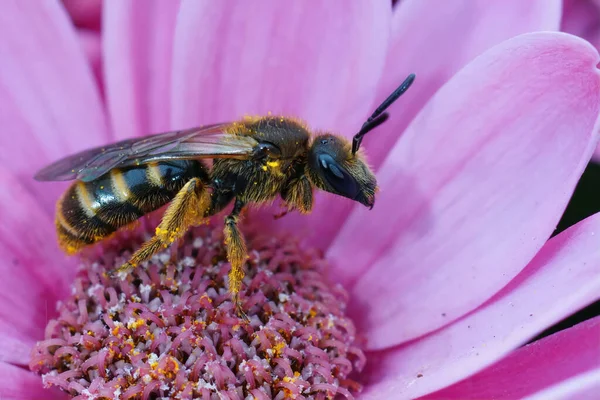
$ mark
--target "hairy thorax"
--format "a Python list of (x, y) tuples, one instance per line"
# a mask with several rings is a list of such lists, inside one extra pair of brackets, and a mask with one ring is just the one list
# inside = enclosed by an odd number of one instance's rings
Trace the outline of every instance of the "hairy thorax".
[(282, 190), (287, 180), (285, 169), (291, 167), (291, 161), (267, 158), (261, 162), (226, 159), (215, 160), (212, 173), (214, 183), (221, 184), (224, 186), (229, 186), (237, 198), (246, 203), (259, 203), (273, 200)]

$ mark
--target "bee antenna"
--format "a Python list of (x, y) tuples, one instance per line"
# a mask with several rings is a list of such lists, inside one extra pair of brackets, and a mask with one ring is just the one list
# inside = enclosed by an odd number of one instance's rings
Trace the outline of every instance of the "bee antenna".
[(358, 133), (353, 137), (352, 154), (355, 154), (358, 150), (364, 136), (369, 132), (380, 125), (388, 119), (389, 114), (384, 111), (399, 98), (412, 84), (415, 78), (415, 74), (410, 74), (396, 90), (387, 98), (379, 106), (362, 126)]

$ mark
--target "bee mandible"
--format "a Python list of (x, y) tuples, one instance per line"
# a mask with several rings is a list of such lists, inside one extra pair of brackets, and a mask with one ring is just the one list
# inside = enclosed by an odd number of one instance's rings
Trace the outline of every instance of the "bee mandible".
[[(244, 315), (239, 297), (247, 254), (244, 238), (237, 225), (240, 214), (246, 205), (268, 202), (280, 195), (288, 210), (310, 213), (313, 206), (313, 187), (351, 199), (372, 209), (378, 182), (359, 151), (363, 136), (389, 118), (385, 110), (410, 87), (416, 76), (412, 73), (374, 112), (362, 126), (351, 142), (341, 136), (327, 133), (313, 135), (303, 122), (291, 118), (270, 116), (159, 134), (117, 142), (111, 145), (94, 148), (61, 159), (39, 171), (34, 178), (39, 181), (76, 180), (58, 201), (55, 223), (60, 247), (68, 254), (72, 254), (107, 237), (116, 231), (164, 205), (169, 204), (153, 237), (144, 243), (118, 271), (126, 271), (137, 266), (184, 235), (190, 227), (219, 212), (233, 201), (233, 209), (225, 219), (224, 234), (228, 260), (232, 266), (229, 275), (229, 290), (239, 315)], [(202, 159), (213, 159), (212, 168), (203, 163)]]

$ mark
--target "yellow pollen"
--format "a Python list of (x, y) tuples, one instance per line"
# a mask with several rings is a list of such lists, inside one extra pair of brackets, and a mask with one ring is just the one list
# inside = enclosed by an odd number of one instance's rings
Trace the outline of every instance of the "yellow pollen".
[(169, 359), (169, 363), (166, 365), (172, 368), (170, 369), (175, 373), (179, 371), (179, 365), (177, 361), (174, 357), (170, 356)]
[(145, 320), (140, 318), (134, 321), (128, 323), (127, 326), (128, 329), (136, 329), (140, 327), (141, 326), (145, 325), (146, 321)]
[(285, 376), (283, 379), (284, 382), (290, 383), (294, 383), (301, 375), (298, 371), (295, 371), (293, 377)]
[(209, 303), (212, 303), (213, 302), (211, 298), (210, 298), (206, 293), (202, 295), (199, 299), (200, 300), (206, 299)]
[(273, 352), (275, 357), (280, 357), (285, 346), (285, 343), (283, 342), (277, 342), (273, 347)]

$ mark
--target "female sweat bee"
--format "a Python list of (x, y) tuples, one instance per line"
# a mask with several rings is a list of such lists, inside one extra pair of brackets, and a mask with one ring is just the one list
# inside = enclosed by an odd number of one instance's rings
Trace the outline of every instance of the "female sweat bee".
[[(385, 121), (388, 116), (385, 110), (410, 87), (415, 77), (412, 73), (375, 111), (350, 142), (342, 137), (328, 133), (313, 135), (303, 123), (290, 118), (272, 116), (165, 133), (127, 140), (81, 152), (57, 161), (38, 172), (34, 179), (41, 181), (76, 180), (58, 201), (55, 221), (59, 244), (65, 252), (72, 254), (107, 237), (116, 231), (170, 202), (153, 237), (143, 244), (118, 271), (128, 271), (184, 235), (190, 227), (219, 212), (233, 201), (233, 211), (225, 218), (224, 237), (230, 264), (229, 289), (239, 314), (244, 316), (238, 296), (243, 278), (243, 266), (247, 256), (244, 238), (237, 225), (239, 215), (247, 204), (268, 202), (280, 195), (289, 210), (310, 213), (313, 205), (313, 187), (349, 198), (371, 208), (374, 204), (377, 185), (375, 177), (358, 151), (364, 135)], [(202, 159), (213, 159), (212, 168), (205, 165)]]

